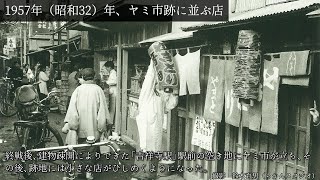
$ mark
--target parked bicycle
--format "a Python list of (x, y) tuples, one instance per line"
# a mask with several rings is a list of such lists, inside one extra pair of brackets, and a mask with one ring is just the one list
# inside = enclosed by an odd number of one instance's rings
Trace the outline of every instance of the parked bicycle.
[[(87, 138), (87, 144), (83, 144), (71, 145), (55, 147), (44, 148), (32, 149), (26, 151), (26, 152), (37, 153), (48, 151), (53, 152), (63, 151), (68, 152), (74, 152), (76, 155), (77, 153), (77, 149), (84, 148), (89, 148), (93, 146), (107, 146), (115, 153), (119, 152), (120, 151), (120, 147), (114, 142), (109, 140), (104, 142), (95, 142), (95, 138), (91, 136), (90, 136), (88, 137)], [(69, 171), (68, 171), (62, 179), (65, 180), (74, 180), (77, 176), (77, 168), (73, 168)], [(75, 167), (76, 163), (76, 159), (74, 159), (64, 162), (73, 166), (71, 167)], [(118, 160), (119, 165), (121, 165), (121, 162)]]
[(3, 76), (4, 85), (0, 94), (0, 112), (3, 116), (10, 117), (16, 114), (17, 113), (17, 109), (15, 105), (15, 95), (14, 85), (11, 79), (9, 78), (4, 78)]
[[(29, 149), (49, 147), (64, 146), (63, 140), (59, 132), (49, 124), (48, 114), (50, 110), (49, 103), (46, 103), (54, 96), (55, 92), (50, 92), (47, 97), (40, 101), (39, 101), (37, 92), (33, 85), (25, 85), (16, 90), (16, 103), (18, 111), (18, 115), (19, 119), (17, 122), (14, 122), (14, 128), (21, 146), (21, 151), (23, 152)], [(27, 161), (21, 163), (26, 169), (29, 166)], [(22, 175), (27, 178), (31, 175), (27, 172)]]

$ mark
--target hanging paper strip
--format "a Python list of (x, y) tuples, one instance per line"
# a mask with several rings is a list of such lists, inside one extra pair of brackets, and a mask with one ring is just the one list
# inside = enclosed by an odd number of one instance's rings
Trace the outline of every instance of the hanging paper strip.
[(215, 129), (216, 125), (215, 126), (215, 122), (211, 121), (206, 121), (204, 118), (200, 117), (196, 117), (196, 118), (194, 121), (193, 129), (192, 140), (191, 144), (199, 147), (206, 150), (211, 151), (213, 146), (212, 146)]
[(204, 118), (208, 120), (216, 121), (217, 122), (221, 122), (222, 118), (223, 109), (224, 103), (224, 70), (225, 60), (217, 59), (213, 59), (213, 57), (211, 57), (210, 62), (210, 66), (208, 80), (206, 96), (204, 111)]

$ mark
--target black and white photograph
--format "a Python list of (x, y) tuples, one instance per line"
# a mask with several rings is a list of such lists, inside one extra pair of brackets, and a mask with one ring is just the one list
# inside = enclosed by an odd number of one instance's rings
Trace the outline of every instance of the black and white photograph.
[(292, 180), (320, 180), (320, 0), (91, 0), (0, 0), (0, 179), (5, 180), (153, 180)]

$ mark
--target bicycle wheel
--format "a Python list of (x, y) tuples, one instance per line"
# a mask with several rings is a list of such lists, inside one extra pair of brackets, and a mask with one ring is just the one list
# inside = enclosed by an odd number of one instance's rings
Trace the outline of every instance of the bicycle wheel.
[(10, 103), (11, 102), (6, 99), (8, 98), (5, 98), (1, 100), (0, 103), (0, 112), (3, 116), (8, 117), (10, 117), (16, 114), (17, 113), (17, 109), (14, 104), (14, 101)]
[[(42, 128), (25, 128), (24, 130), (23, 141), (22, 145), (28, 150), (29, 149), (38, 148), (51, 147), (64, 146), (63, 141), (61, 136), (57, 130), (52, 127), (48, 124), (46, 127), (44, 132), (43, 133)], [(37, 159), (39, 154), (34, 154), (33, 159), (28, 161), (21, 161), (22, 166), (24, 169), (23, 175), (25, 179), (35, 178), (35, 172), (28, 168), (31, 166), (29, 165), (36, 164)], [(62, 164), (65, 162), (61, 161), (56, 161), (56, 162), (48, 160), (42, 160), (40, 159), (42, 164), (51, 163), (58, 164)], [(42, 136), (38, 135), (42, 133)]]
[[(36, 143), (36, 138), (32, 137), (32, 129), (31, 129), (28, 127), (27, 127), (23, 129), (23, 138), (21, 151), (23, 152), (29, 149), (35, 148), (34, 147)], [(32, 160), (21, 160), (21, 164), (23, 168), (23, 177), (26, 179), (31, 179), (34, 177), (34, 173), (29, 169), (31, 164), (36, 164), (36, 158), (34, 157), (33, 156)]]
[(44, 140), (44, 146), (47, 147), (52, 147), (63, 146), (64, 144), (63, 140), (59, 132), (54, 128), (48, 124), (46, 128), (46, 131), (44, 133), (44, 137), (43, 142)]

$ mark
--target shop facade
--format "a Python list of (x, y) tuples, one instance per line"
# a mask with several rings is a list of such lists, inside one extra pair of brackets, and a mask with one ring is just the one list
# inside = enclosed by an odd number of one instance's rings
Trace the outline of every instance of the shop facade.
[[(135, 117), (137, 113), (139, 90), (143, 81), (143, 74), (150, 61), (147, 51), (149, 46), (156, 41), (164, 41), (174, 56), (178, 52), (181, 56), (200, 50), (199, 78), (200, 82), (200, 93), (193, 95), (187, 94), (179, 97), (179, 105), (169, 113), (164, 120), (163, 132), (163, 150), (182, 153), (183, 152), (197, 154), (205, 158), (194, 158), (196, 160), (176, 159), (177, 164), (187, 167), (203, 167), (207, 172), (184, 171), (183, 175), (186, 180), (201, 179), (206, 180), (212, 178), (212, 174), (231, 179), (235, 173), (252, 173), (260, 179), (268, 175), (287, 175), (315, 173), (316, 177), (320, 176), (317, 171), (319, 152), (319, 127), (314, 127), (309, 111), (316, 103), (319, 108), (320, 89), (317, 80), (319, 76), (319, 35), (318, 18), (310, 19), (307, 14), (319, 8), (319, 2), (302, 0), (284, 3), (276, 1), (259, 1), (255, 4), (248, 1), (237, 1), (230, 4), (230, 21), (199, 25), (183, 29), (185, 34), (182, 38), (172, 37), (172, 22), (158, 23), (90, 23), (92, 27), (77, 25), (70, 29), (88, 31), (89, 49), (94, 51), (94, 68), (104, 79), (103, 64), (107, 61), (113, 61), (117, 70), (118, 81), (116, 131), (120, 133), (122, 138), (134, 147), (138, 147), (139, 139)], [(240, 103), (240, 110), (230, 91), (225, 86), (226, 78), (230, 82), (233, 78), (228, 73), (234, 71), (234, 63), (238, 57), (239, 32), (243, 30), (250, 30), (259, 34), (261, 65), (261, 84), (265, 83), (275, 72), (264, 69), (265, 62), (277, 59), (284, 60), (281, 56), (302, 57), (299, 61), (304, 63), (306, 72), (299, 74), (280, 75), (277, 90), (277, 96), (265, 94), (265, 99), (251, 103)], [(220, 108), (219, 115), (220, 119), (216, 121), (203, 118), (207, 121), (213, 122), (214, 132), (211, 136), (211, 148), (203, 148), (192, 141), (197, 117), (206, 117), (206, 101), (212, 91), (208, 91), (212, 73), (219, 75), (223, 81), (220, 100), (216, 102)], [(267, 160), (254, 158), (254, 154), (261, 156), (261, 152), (266, 156), (267, 152), (272, 153), (285, 153), (289, 160)], [(231, 107), (239, 112), (237, 121), (230, 120)], [(212, 62), (218, 62), (229, 64), (216, 67), (212, 66)], [(246, 159), (236, 157), (247, 153), (253, 154)], [(280, 66), (279, 71), (286, 72), (288, 66)], [(271, 111), (262, 107), (278, 107)], [(271, 103), (263, 105), (269, 99), (274, 99)], [(271, 114), (275, 116), (271, 118), (264, 117)], [(230, 152), (227, 157), (224, 152)], [(253, 6), (246, 6), (249, 2)]]
[[(105, 73), (103, 65), (108, 61), (112, 61), (114, 63), (117, 74), (117, 87), (118, 89), (116, 103), (116, 117), (115, 126), (116, 130), (126, 142), (130, 143), (132, 146), (137, 147), (139, 137), (135, 118), (137, 111), (137, 105), (140, 91), (144, 75), (150, 62), (147, 46), (140, 46), (139, 42), (160, 35), (169, 33), (171, 30), (171, 22), (151, 23), (153, 22), (129, 23), (87, 23), (88, 24), (85, 28), (82, 23), (75, 24), (71, 27), (70, 25), (68, 29), (87, 31), (89, 42), (89, 49), (93, 51), (94, 63), (94, 69), (104, 83), (109, 75)], [(164, 135), (164, 136), (165, 141), (171, 139)]]
[[(212, 149), (215, 157), (211, 154), (212, 160), (198, 159), (191, 161), (184, 160), (181, 164), (187, 167), (195, 167), (200, 164), (209, 173), (191, 172), (184, 171), (184, 179), (210, 179), (213, 172), (218, 177), (232, 178), (238, 173), (248, 173), (261, 179), (268, 175), (282, 177), (290, 174), (291, 177), (301, 175), (305, 178), (309, 175), (319, 177), (317, 170), (319, 153), (319, 143), (316, 137), (319, 136), (319, 128), (313, 125), (309, 109), (318, 103), (318, 81), (319, 51), (318, 20), (308, 18), (307, 14), (319, 8), (319, 3), (302, 2), (289, 2), (275, 6), (286, 6), (286, 13), (269, 11), (262, 9), (257, 10), (266, 13), (262, 17), (249, 11), (231, 17), (229, 22), (224, 23), (206, 24), (184, 29), (185, 30), (198, 30), (193, 35), (193, 39), (201, 39), (211, 45), (207, 47), (207, 51), (201, 54), (200, 73), (201, 95), (187, 95), (183, 104), (179, 104), (177, 116), (179, 126), (179, 133), (178, 137), (179, 147), (178, 151), (194, 152), (198, 154), (205, 154), (208, 159), (207, 150), (192, 144), (193, 133), (197, 116), (204, 117), (208, 109), (205, 108), (206, 100), (211, 92), (207, 87), (211, 82), (210, 71), (215, 71), (221, 79), (226, 82), (233, 78), (234, 67), (230, 69), (229, 65), (239, 57), (239, 32), (243, 30), (251, 30), (259, 33), (261, 46), (260, 52), (262, 65), (261, 70), (261, 82), (263, 86), (261, 104), (257, 101), (252, 104), (240, 104), (241, 108), (232, 109), (239, 111), (238, 117), (234, 116), (235, 112), (231, 112), (232, 108), (240, 105), (233, 101), (233, 97), (225, 84), (221, 84), (222, 88), (216, 89), (218, 95), (220, 90), (223, 97), (215, 101), (221, 105), (220, 115), (221, 119), (215, 122), (215, 130), (212, 140)], [(287, 53), (290, 62), (299, 63), (303, 62), (308, 66), (306, 74), (289, 74), (279, 76), (279, 90), (277, 96), (270, 96), (267, 91), (269, 82), (273, 83), (272, 78), (277, 74), (267, 67), (268, 62), (277, 59), (284, 61)], [(279, 67), (278, 71), (289, 71), (292, 64)], [(298, 54), (306, 51), (308, 55), (303, 58)], [(249, 159), (244, 158), (245, 153), (250, 153)], [(298, 8), (291, 11), (287, 9), (294, 6)], [(271, 121), (266, 118), (275, 113)], [(271, 109), (266, 104), (272, 105)], [(272, 110), (275, 106), (278, 110)], [(271, 153), (278, 153), (275, 159), (276, 155)], [(239, 120), (234, 121), (235, 117)]]

